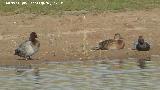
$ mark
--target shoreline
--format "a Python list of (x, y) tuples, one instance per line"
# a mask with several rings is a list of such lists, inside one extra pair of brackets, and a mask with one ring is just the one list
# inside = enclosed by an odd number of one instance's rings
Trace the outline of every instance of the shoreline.
[[(16, 64), (16, 62), (29, 63), (34, 64), (43, 62), (48, 61), (71, 61), (71, 60), (75, 61), (80, 60), (80, 61), (91, 60), (107, 59), (111, 60), (116, 59), (126, 59), (134, 57), (140, 57), (134, 53), (138, 51), (131, 50), (133, 41), (137, 40), (139, 35), (143, 35), (145, 40), (149, 42), (151, 45), (150, 55), (156, 56), (160, 55), (160, 40), (156, 39), (158, 38), (160, 33), (159, 29), (160, 17), (159, 19), (160, 12), (159, 14), (160, 9), (154, 9), (147, 11), (140, 10), (142, 11), (133, 11), (114, 13), (106, 13), (93, 15), (91, 14), (86, 14), (84, 19), (84, 15), (75, 16), (73, 15), (64, 15), (60, 17), (55, 17), (46, 15), (44, 16), (39, 15), (37, 16), (30, 14), (20, 14), (7, 16), (1, 15), (0, 18), (0, 62), (6, 64)], [(34, 55), (32, 59), (37, 59), (31, 61), (19, 60), (18, 61), (19, 57), (13, 55), (15, 48), (21, 43), (28, 38), (29, 34), (33, 31), (37, 33), (39, 38), (37, 39), (40, 41), (41, 45), (39, 52)], [(99, 41), (111, 38), (113, 38), (115, 33), (120, 33), (124, 39), (126, 44), (124, 50), (111, 50), (91, 51), (91, 48), (95, 47)]]

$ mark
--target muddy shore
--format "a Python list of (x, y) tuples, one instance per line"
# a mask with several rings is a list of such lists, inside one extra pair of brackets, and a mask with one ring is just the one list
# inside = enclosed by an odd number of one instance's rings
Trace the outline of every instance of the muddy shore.
[[(160, 56), (160, 42), (159, 38), (160, 32), (159, 27), (160, 29), (160, 9), (154, 9), (147, 11), (129, 11), (125, 12), (111, 13), (112, 12), (106, 13), (96, 14), (90, 13), (83, 15), (69, 15), (55, 16), (28, 14), (3, 15), (0, 16), (0, 60), (1, 64), (16, 64), (17, 62), (26, 63), (30, 63), (34, 64), (43, 63), (46, 61), (54, 61), (87, 60), (97, 60), (104, 59), (109, 60), (116, 59), (120, 59), (137, 58), (142, 56), (146, 57), (151, 56)], [(33, 56), (33, 60), (26, 61), (21, 58), (14, 55), (14, 51), (17, 46), (22, 42), (27, 39), (31, 31), (37, 32), (39, 38), (37, 39), (41, 42), (41, 46), (39, 52)], [(120, 33), (124, 39), (126, 44), (124, 50), (116, 50), (94, 51), (90, 49), (95, 47), (99, 41), (111, 38), (113, 38), (115, 33)], [(143, 35), (145, 39), (151, 44), (151, 49), (149, 52), (143, 53), (133, 50), (131, 50), (133, 42), (137, 39), (139, 35)]]

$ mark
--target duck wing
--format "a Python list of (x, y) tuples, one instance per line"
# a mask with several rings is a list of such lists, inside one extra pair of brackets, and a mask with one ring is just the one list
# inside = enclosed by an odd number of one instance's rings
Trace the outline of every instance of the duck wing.
[(141, 45), (142, 44), (137, 44), (136, 49), (139, 51), (149, 51), (150, 50), (150, 46), (146, 41), (145, 43)]
[(19, 46), (15, 51), (15, 55), (21, 56), (22, 57), (26, 57), (31, 56), (34, 52), (33, 47), (31, 45), (31, 41), (28, 40), (26, 41), (19, 45)]
[(115, 41), (112, 39), (107, 39), (109, 40), (105, 40), (99, 43), (99, 48), (102, 50), (108, 50), (108, 46)]
[(40, 45), (40, 43), (37, 39), (34, 45), (32, 42), (31, 45), (34, 51), (34, 53), (38, 52)]

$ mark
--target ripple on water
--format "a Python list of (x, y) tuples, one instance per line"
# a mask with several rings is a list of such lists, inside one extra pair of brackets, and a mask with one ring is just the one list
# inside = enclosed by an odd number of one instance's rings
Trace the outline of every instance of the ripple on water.
[(12, 88), (12, 90), (22, 89), (31, 90), (45, 90), (43, 89), (50, 90), (159, 90), (160, 86), (160, 72), (159, 64), (153, 61), (147, 62), (147, 68), (145, 69), (141, 69), (137, 66), (137, 62), (129, 60), (124, 62), (123, 63), (121, 68), (117, 68), (117, 61), (115, 60), (107, 62), (107, 60), (104, 64), (104, 61), (98, 62), (94, 61), (82, 62), (74, 62), (70, 63), (66, 62), (60, 63), (52, 63), (47, 65), (49, 66), (45, 67), (39, 68), (39, 75), (36, 75), (32, 73), (33, 69), (26, 69), (25, 73), (18, 75), (16, 75), (14, 71), (11, 70), (7, 71), (1, 71), (0, 80), (1, 80), (0, 85), (2, 90), (8, 89)]

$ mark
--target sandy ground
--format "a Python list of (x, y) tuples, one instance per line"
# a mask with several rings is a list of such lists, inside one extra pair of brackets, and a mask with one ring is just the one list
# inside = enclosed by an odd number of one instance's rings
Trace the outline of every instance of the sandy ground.
[[(15, 64), (20, 62), (31, 63), (42, 63), (45, 61), (59, 61), (82, 60), (86, 60), (91, 59), (89, 60), (112, 59), (124, 59), (136, 57), (135, 58), (139, 57), (139, 52), (131, 50), (133, 42), (137, 39), (139, 35), (143, 35), (145, 39), (151, 44), (151, 49), (148, 55), (159, 55), (160, 45), (160, 39), (159, 41), (160, 33), (160, 9), (154, 9), (147, 11), (131, 11), (115, 13), (100, 13), (102, 14), (91, 13), (84, 15), (69, 15), (55, 16), (28, 14), (5, 15), (3, 14), (0, 15), (0, 64)], [(33, 60), (26, 61), (19, 57), (14, 55), (14, 51), (17, 46), (22, 42), (27, 39), (28, 39), (29, 33), (33, 31), (37, 32), (39, 41), (41, 42), (41, 46), (39, 52), (33, 56)], [(96, 46), (99, 41), (111, 38), (113, 38), (115, 33), (120, 33), (125, 40), (126, 45), (124, 49), (122, 50), (96, 51), (92, 51), (91, 48)], [(145, 53), (144, 56), (148, 56)]]

